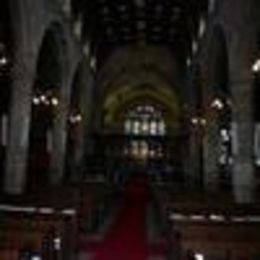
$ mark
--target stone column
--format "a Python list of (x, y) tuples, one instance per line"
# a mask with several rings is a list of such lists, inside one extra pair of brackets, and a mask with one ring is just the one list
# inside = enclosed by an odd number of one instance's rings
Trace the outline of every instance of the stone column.
[(233, 82), (232, 88), (235, 90), (234, 97), (235, 104), (234, 105), (234, 121), (233, 126), (235, 126), (233, 130), (234, 134), (233, 138), (234, 154), (233, 179), (233, 187), (234, 195), (236, 202), (241, 203), (249, 203), (253, 201), (254, 195), (254, 186), (253, 145), (253, 134), (252, 93), (252, 89), (249, 82), (248, 83), (238, 82), (237, 83)]
[(18, 194), (22, 193), (25, 187), (26, 183), (26, 166), (27, 158), (28, 142), (28, 138), (30, 123), (31, 101), (31, 88), (32, 84), (33, 74), (27, 64), (22, 64), (17, 61), (16, 68), (14, 71), (14, 77), (12, 95), (12, 99), (10, 113), (10, 123), (8, 139), (6, 168), (4, 188), (6, 193), (14, 194)]
[(204, 137), (204, 144), (203, 142), (204, 150), (204, 185), (206, 190), (211, 191), (216, 191), (218, 187), (219, 175), (219, 169), (218, 165), (220, 144), (219, 131), (217, 121), (215, 118), (212, 118), (208, 120), (207, 125), (208, 123)]
[(82, 121), (78, 127), (78, 135), (77, 144), (74, 161), (75, 165), (75, 171), (73, 179), (74, 181), (81, 180), (84, 174), (85, 168), (85, 153), (89, 154), (91, 151), (91, 142), (89, 133), (91, 129), (90, 130), (91, 124), (91, 117), (90, 119), (93, 103), (92, 99), (93, 81), (93, 77), (89, 68), (89, 64), (87, 63), (82, 64), (81, 73), (81, 77), (80, 81), (81, 87), (80, 87), (82, 92), (80, 98), (80, 104), (82, 116)]
[(66, 149), (67, 127), (67, 110), (68, 104), (69, 103), (64, 100), (64, 93), (60, 94), (62, 95), (60, 103), (58, 108), (57, 109), (56, 114), (54, 120), (52, 132), (52, 140), (53, 142), (51, 154), (50, 169), (50, 180), (51, 184), (56, 185), (62, 184), (62, 180), (64, 171), (64, 162)]
[[(64, 32), (65, 43), (60, 39), (59, 45), (60, 47), (58, 56), (61, 69), (61, 78), (59, 83), (59, 105), (57, 106), (53, 124), (52, 134), (53, 138), (53, 144), (51, 156), (50, 167), (50, 183), (53, 185), (61, 185), (63, 181), (64, 175), (64, 170), (66, 154), (66, 146), (68, 125), (68, 120), (70, 105), (70, 98), (74, 75), (75, 70), (78, 65), (80, 56), (78, 46), (75, 42), (69, 31)], [(66, 28), (70, 28), (68, 22), (64, 25)]]
[(189, 142), (188, 167), (187, 166), (188, 174), (188, 181), (189, 185), (195, 187), (202, 184), (201, 159), (201, 152), (203, 152), (202, 145), (202, 141), (201, 137), (202, 137), (200, 130), (199, 121), (195, 122), (194, 123), (194, 119), (198, 118), (199, 114), (198, 109), (198, 95), (197, 91), (199, 86), (197, 86), (198, 80), (196, 81), (192, 78), (198, 76), (196, 70), (198, 66), (193, 66), (191, 72), (190, 70), (191, 75), (187, 75), (188, 79), (187, 86), (189, 88), (188, 97), (190, 110), (188, 112), (188, 118), (189, 122), (187, 122), (189, 130), (189, 137), (188, 144)]
[(254, 136), (253, 109), (253, 94), (251, 69), (249, 56), (250, 52), (249, 35), (240, 30), (237, 34), (233, 42), (230, 57), (231, 74), (230, 77), (232, 93), (232, 99), (233, 105), (232, 109), (233, 117), (233, 151), (234, 155), (233, 176), (233, 193), (237, 203), (249, 203), (253, 201), (254, 195), (254, 162), (253, 158), (254, 148), (253, 144)]
[(201, 177), (202, 177), (201, 174), (200, 167), (201, 169), (200, 160), (200, 144), (201, 140), (199, 140), (198, 132), (197, 134), (196, 131), (198, 129), (192, 129), (190, 133), (189, 142), (189, 149), (188, 176), (188, 180), (189, 185), (194, 186), (198, 186), (196, 185), (202, 182)]
[(72, 182), (76, 182), (80, 181), (82, 174), (82, 160), (84, 148), (84, 129), (83, 122), (79, 122), (77, 126), (74, 126), (77, 128), (75, 132), (74, 132), (76, 136), (75, 139), (75, 152), (74, 150), (73, 158), (71, 158), (72, 162), (72, 176), (71, 174), (70, 179)]
[(253, 97), (252, 78), (250, 62), (250, 52), (249, 35), (240, 30), (239, 32), (234, 33), (234, 39), (231, 46), (230, 55), (230, 78), (232, 95), (233, 139), (233, 148), (234, 157), (233, 174), (232, 179), (234, 196), (237, 203), (249, 203), (253, 201), (254, 195), (254, 155), (253, 157), (254, 149), (254, 134), (253, 111)]
[[(62, 184), (63, 179), (64, 175), (64, 170), (66, 154), (67, 128), (70, 104), (71, 85), (73, 81), (73, 65), (76, 59), (77, 61), (77, 55), (74, 59), (70, 57), (72, 51), (69, 47), (74, 48), (67, 43), (66, 49), (60, 49), (60, 56), (63, 51), (67, 51), (67, 56), (60, 59), (62, 70), (61, 80), (59, 88), (59, 96), (60, 102), (56, 109), (53, 122), (52, 135), (52, 139), (53, 143), (52, 148), (50, 164), (50, 181), (52, 185), (58, 185)], [(60, 47), (62, 48), (62, 44)]]
[(234, 159), (232, 180), (234, 197), (237, 203), (249, 203), (253, 201), (254, 193), (254, 181), (253, 148), (253, 99), (252, 76), (251, 72), (253, 48), (254, 44), (252, 40), (255, 38), (254, 32), (255, 24), (252, 18), (251, 1), (235, 0), (223, 1), (223, 10), (221, 19), (225, 22), (225, 30), (227, 38), (227, 42), (229, 63), (229, 80), (231, 89), (232, 105), (233, 145), (233, 155)]
[(5, 192), (11, 194), (21, 194), (23, 191), (26, 184), (26, 170), (30, 121), (31, 107), (31, 93), (34, 77), (34, 70), (37, 56), (36, 37), (33, 40), (30, 36), (30, 27), (28, 23), (26, 6), (20, 1), (13, 0), (9, 3), (12, 8), (12, 24), (14, 40), (16, 47), (14, 57), (14, 63), (12, 71), (12, 92), (11, 100), (8, 138), (6, 152), (6, 167), (4, 185)]
[(85, 137), (84, 144), (84, 155), (87, 156), (93, 154), (94, 150), (94, 143), (91, 136), (95, 127), (96, 123), (95, 121), (96, 119), (95, 109), (100, 109), (94, 106), (97, 104), (95, 103), (94, 84), (94, 76), (92, 71), (88, 67), (88, 74), (85, 74), (85, 80), (86, 84), (85, 89), (85, 104), (84, 109), (85, 113), (84, 124), (84, 139)]

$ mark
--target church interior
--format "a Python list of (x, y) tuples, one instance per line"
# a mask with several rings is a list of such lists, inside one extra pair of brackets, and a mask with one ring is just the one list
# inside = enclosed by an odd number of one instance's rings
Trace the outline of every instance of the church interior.
[(0, 260), (260, 260), (260, 0), (42, 0), (2, 0), (0, 11)]

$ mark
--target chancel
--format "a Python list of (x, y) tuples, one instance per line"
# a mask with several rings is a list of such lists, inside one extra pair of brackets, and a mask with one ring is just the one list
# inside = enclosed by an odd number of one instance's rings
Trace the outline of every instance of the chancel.
[(260, 259), (260, 53), (260, 0), (26, 0), (2, 0), (0, 11), (0, 260), (164, 260), (251, 260)]

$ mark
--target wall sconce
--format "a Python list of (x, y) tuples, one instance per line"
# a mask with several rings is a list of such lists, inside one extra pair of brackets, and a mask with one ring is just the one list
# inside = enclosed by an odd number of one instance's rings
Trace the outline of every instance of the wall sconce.
[(207, 122), (208, 121), (204, 118), (200, 118), (200, 123), (202, 126), (206, 126)]
[(226, 142), (230, 141), (230, 133), (228, 129), (224, 129), (224, 128), (220, 130), (220, 134), (223, 141)]
[(200, 18), (199, 27), (198, 34), (199, 38), (203, 38), (204, 35), (206, 31), (206, 22), (204, 17), (202, 17)]
[(82, 122), (82, 116), (79, 112), (78, 114), (72, 115), (69, 117), (69, 122), (74, 125), (79, 123)]
[(0, 59), (0, 66), (6, 66), (8, 64), (8, 60), (6, 56), (2, 56)]
[(218, 110), (222, 110), (224, 108), (224, 104), (222, 100), (219, 98), (215, 98), (212, 102), (210, 106), (213, 108), (216, 108)]
[(199, 119), (195, 117), (191, 119), (191, 123), (194, 125), (198, 125), (199, 121)]
[(59, 99), (51, 94), (52, 93), (49, 93), (45, 94), (35, 95), (32, 99), (32, 103), (37, 106), (40, 105), (50, 106), (57, 107), (59, 104)]
[(40, 255), (36, 254), (38, 255), (32, 255), (30, 259), (33, 260), (41, 260), (42, 259)]
[(32, 101), (34, 105), (39, 105), (41, 103), (40, 99), (36, 96), (34, 97), (33, 97)]
[(190, 57), (189, 56), (186, 60), (186, 66), (189, 67), (190, 67), (192, 62)]
[(196, 54), (198, 50), (199, 46), (198, 47), (198, 42), (195, 40), (193, 40), (192, 45), (192, 50), (193, 54)]
[(253, 73), (259, 73), (260, 71), (260, 58), (256, 60), (252, 66), (252, 68), (251, 69)]
[(52, 97), (51, 100), (51, 104), (56, 107), (57, 106), (59, 105), (59, 101), (58, 98), (54, 97)]
[(194, 257), (195, 259), (196, 260), (204, 260), (204, 255), (200, 253), (195, 253)]
[(201, 117), (194, 117), (191, 119), (191, 123), (195, 126), (206, 126), (207, 122), (207, 120), (205, 118)]
[(94, 56), (90, 58), (90, 67), (92, 70), (96, 70), (97, 66), (97, 61), (96, 56), (95, 58)]

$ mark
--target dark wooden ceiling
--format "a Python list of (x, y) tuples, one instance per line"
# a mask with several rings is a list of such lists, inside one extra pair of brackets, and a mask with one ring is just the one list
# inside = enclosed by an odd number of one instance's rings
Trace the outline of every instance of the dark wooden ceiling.
[(197, 34), (200, 17), (206, 13), (207, 9), (207, 0), (94, 0), (74, 0), (73, 7), (75, 14), (81, 13), (83, 16), (83, 38), (92, 39), (92, 42), (97, 49), (105, 53), (117, 46), (141, 42), (153, 45), (165, 45), (171, 48), (188, 51), (191, 49), (191, 42)]

